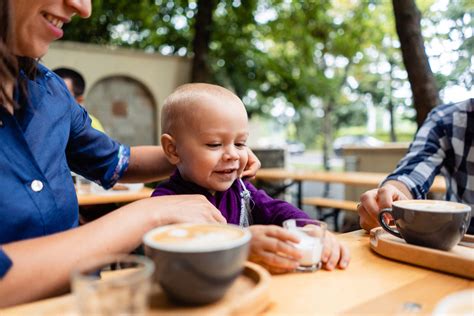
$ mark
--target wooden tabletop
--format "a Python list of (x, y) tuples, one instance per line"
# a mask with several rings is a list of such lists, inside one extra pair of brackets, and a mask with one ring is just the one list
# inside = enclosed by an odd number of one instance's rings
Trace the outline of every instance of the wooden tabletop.
[[(372, 188), (376, 188), (386, 177), (388, 173), (360, 172), (349, 172), (327, 171), (318, 171), (295, 169), (295, 170), (283, 168), (262, 168), (257, 172), (256, 179), (266, 181), (288, 180), (299, 181), (312, 181), (332, 183), (339, 183), (357, 186), (364, 186)], [(444, 178), (440, 176), (437, 176), (430, 190), (433, 192), (437, 192), (442, 193), (446, 191), (446, 184)]]
[[(408, 314), (410, 307), (419, 306), (419, 314), (430, 314), (437, 303), (444, 297), (450, 294), (461, 290), (474, 288), (474, 281), (390, 260), (380, 256), (370, 250), (369, 243), (369, 235), (362, 231), (351, 232), (337, 237), (350, 248), (352, 255), (352, 260), (347, 270), (338, 270), (330, 272), (322, 270), (312, 273), (295, 273), (273, 276), (270, 287), (270, 294), (271, 303), (262, 315), (308, 315), (365, 314), (387, 315)], [(64, 313), (73, 311), (73, 302), (71, 294), (60, 297), (0, 310), (0, 315), (55, 315), (58, 310)]]
[(119, 191), (99, 193), (81, 194), (77, 194), (79, 205), (95, 205), (99, 204), (120, 203), (127, 203), (131, 202), (145, 198), (150, 197), (153, 189), (145, 187), (138, 191)]
[(265, 315), (298, 315), (371, 314), (382, 315), (409, 314), (408, 307), (418, 304), (421, 308), (420, 313), (424, 315), (431, 313), (436, 304), (447, 295), (465, 289), (474, 288), (474, 281), (390, 260), (380, 256), (370, 250), (369, 243), (369, 235), (362, 230), (339, 235), (337, 237), (351, 249), (352, 260), (347, 270), (339, 270), (330, 272), (322, 271), (306, 274), (288, 274), (273, 277), (270, 294), (273, 305), (266, 311)]

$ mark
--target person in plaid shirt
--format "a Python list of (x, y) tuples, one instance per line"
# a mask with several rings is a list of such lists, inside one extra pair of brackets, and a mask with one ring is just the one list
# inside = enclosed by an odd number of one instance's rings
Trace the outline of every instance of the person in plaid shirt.
[[(360, 216), (360, 224), (362, 228), (369, 230), (379, 225), (377, 218), (381, 209), (390, 207), (393, 201), (403, 199), (425, 199), (436, 175), (441, 173), (447, 181), (447, 187), (446, 200), (459, 202), (474, 206), (474, 146), (473, 142), (474, 130), (474, 100), (472, 98), (458, 103), (441, 105), (433, 109), (417, 133), (406, 155), (399, 163), (395, 170), (384, 180), (379, 188), (368, 191), (361, 195), (358, 211)], [(471, 217), (471, 223), (467, 233), (474, 233), (474, 222)]]

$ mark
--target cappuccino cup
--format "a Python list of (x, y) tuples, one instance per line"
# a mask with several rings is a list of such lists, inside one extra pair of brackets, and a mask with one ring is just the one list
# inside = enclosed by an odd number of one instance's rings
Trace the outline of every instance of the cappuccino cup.
[[(403, 239), (408, 243), (443, 250), (450, 250), (462, 239), (468, 228), (471, 216), (471, 206), (459, 203), (447, 201), (429, 200), (399, 200), (392, 203), (392, 208), (384, 209), (379, 213), (379, 222), (386, 231), (395, 236)], [(390, 214), (395, 223), (396, 229), (389, 226), (385, 221), (385, 214)]]
[(218, 300), (224, 296), (227, 290), (241, 273), (247, 260), (251, 235), (248, 230), (234, 225), (214, 224), (176, 224), (156, 228), (146, 233), (143, 239), (145, 247), (145, 254), (155, 262), (156, 268), (154, 275), (155, 282), (159, 283), (164, 292), (174, 301), (190, 305), (198, 305), (210, 303)]

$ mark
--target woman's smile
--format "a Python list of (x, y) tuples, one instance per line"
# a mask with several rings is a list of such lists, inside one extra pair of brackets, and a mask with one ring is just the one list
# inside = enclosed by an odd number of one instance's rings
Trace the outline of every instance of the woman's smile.
[(63, 37), (64, 33), (63, 28), (64, 24), (68, 23), (74, 15), (78, 15), (82, 17), (88, 17), (91, 12), (91, 0), (16, 0), (11, 2), (13, 11), (15, 13), (14, 26), (15, 39), (14, 46), (14, 53), (19, 56), (29, 57), (34, 59), (42, 57), (46, 54), (51, 43)]
[(52, 32), (54, 36), (54, 37), (58, 39), (62, 37), (64, 33), (62, 29), (63, 26), (67, 19), (64, 19), (54, 16), (51, 14), (44, 12), (42, 15), (48, 24), (49, 28)]

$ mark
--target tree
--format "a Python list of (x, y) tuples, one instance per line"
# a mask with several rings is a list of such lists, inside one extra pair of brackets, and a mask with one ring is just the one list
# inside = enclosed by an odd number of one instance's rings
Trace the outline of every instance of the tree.
[[(326, 164), (329, 158), (333, 132), (341, 126), (363, 121), (367, 102), (387, 109), (392, 113), (401, 106), (410, 107), (410, 95), (398, 93), (405, 89), (406, 75), (402, 67), (394, 29), (391, 4), (375, 0), (365, 1), (326, 0), (314, 1), (254, 0), (138, 0), (133, 3), (123, 0), (95, 0), (93, 14), (89, 20), (75, 20), (67, 27), (65, 39), (138, 48), (150, 52), (160, 52), (164, 54), (194, 57), (193, 80), (217, 83), (232, 89), (244, 102), (250, 115), (257, 114), (271, 117), (284, 124), (313, 129), (309, 132), (297, 128), (295, 133), (309, 144), (319, 141), (325, 149)], [(418, 76), (429, 67), (420, 32), (420, 16), (413, 1), (399, 0), (392, 4), (400, 9), (397, 30), (403, 40), (402, 50), (412, 87), (424, 86), (427, 78)], [(446, 77), (438, 76), (440, 85), (457, 79), (469, 83), (469, 70), (471, 39), (467, 38), (460, 50), (459, 69)], [(470, 3), (466, 0), (455, 0), (446, 14), (451, 14), (457, 25), (465, 24), (458, 30), (464, 30), (469, 22), (457, 4), (464, 3), (464, 10)], [(413, 93), (417, 110), (426, 103), (417, 100), (426, 95), (424, 89), (416, 88), (417, 96)], [(408, 64), (413, 60), (409, 53), (422, 53), (423, 63)], [(402, 25), (406, 18), (415, 24), (415, 33)], [(420, 8), (427, 7), (435, 0), (419, 0)], [(395, 137), (395, 121), (392, 114), (391, 131)], [(415, 16), (401, 13), (414, 10)], [(317, 134), (311, 141), (311, 133)]]
[[(446, 7), (439, 5), (435, 5), (422, 14), (427, 18), (425, 22), (426, 27), (433, 31), (424, 33), (427, 48), (433, 51), (430, 55), (430, 60), (442, 66), (435, 70), (435, 74), (437, 82), (440, 88), (456, 86), (462, 87), (468, 91), (472, 90), (473, 84), (472, 52), (474, 51), (474, 38), (472, 30), (474, 29), (474, 18), (473, 14), (474, 6), (474, 2), (467, 0), (456, 0), (448, 2)], [(436, 47), (443, 47), (442, 51), (433, 49)], [(449, 62), (445, 62), (447, 56), (449, 56)], [(441, 91), (442, 98), (445, 91)]]
[[(401, 110), (408, 114), (407, 109), (411, 107), (412, 103), (410, 101), (411, 96), (407, 80), (406, 72), (403, 65), (399, 42), (397, 38), (393, 13), (393, 8), (390, 2), (382, 2), (376, 5), (371, 5), (371, 14), (370, 18), (373, 28), (377, 28), (380, 33), (376, 33), (377, 37), (372, 38), (371, 45), (366, 48), (361, 55), (361, 61), (353, 67), (350, 75), (351, 87), (355, 94), (354, 99), (354, 104), (363, 104), (373, 109), (379, 108), (390, 115), (388, 125), (384, 123), (383, 128), (388, 128), (391, 142), (397, 141), (397, 132), (396, 130), (397, 118), (395, 114)], [(368, 123), (368, 132), (375, 132), (372, 120), (370, 127)]]
[(128, 1), (99, 0), (93, 2), (93, 14), (89, 20), (74, 20), (67, 28), (64, 39), (82, 42), (89, 42), (101, 44), (116, 44), (122, 46), (139, 48), (148, 51), (162, 50), (174, 54), (186, 54), (192, 51), (193, 60), (191, 77), (192, 81), (209, 82), (213, 80), (209, 63), (209, 50), (213, 29), (213, 15), (218, 0), (199, 0), (195, 2), (181, 0), (175, 1), (169, 0), (157, 1), (143, 0), (137, 1), (132, 7)]
[(417, 113), (415, 118), (419, 127), (422, 124), (430, 110), (440, 103), (436, 82), (430, 67), (427, 55), (426, 54), (420, 25), (421, 15), (414, 1), (415, 0), (392, 0), (395, 17), (397, 33), (399, 37), (404, 64), (407, 71), (413, 96), (414, 104)]
[(209, 52), (213, 27), (213, 14), (216, 7), (216, 0), (198, 0), (196, 19), (194, 25), (193, 51), (194, 55), (191, 78), (192, 82), (210, 82), (212, 77), (211, 70), (209, 64)]
[[(378, 29), (371, 24), (370, 13), (367, 6), (357, 2), (353, 3), (332, 1), (321, 1), (289, 2), (273, 1), (269, 5), (275, 12), (275, 18), (262, 27), (263, 38), (267, 40), (266, 51), (268, 57), (265, 61), (264, 68), (268, 70), (259, 81), (266, 83), (265, 88), (261, 93), (283, 101), (294, 107), (299, 112), (308, 107), (317, 106), (322, 116), (319, 121), (323, 135), (322, 141), (323, 153), (323, 164), (326, 169), (330, 169), (329, 160), (332, 150), (332, 140), (335, 129), (338, 125), (335, 109), (346, 105), (350, 102), (344, 92), (347, 84), (346, 80), (354, 64), (358, 62), (358, 57), (371, 41), (380, 37)], [(295, 116), (297, 120), (302, 116)]]

